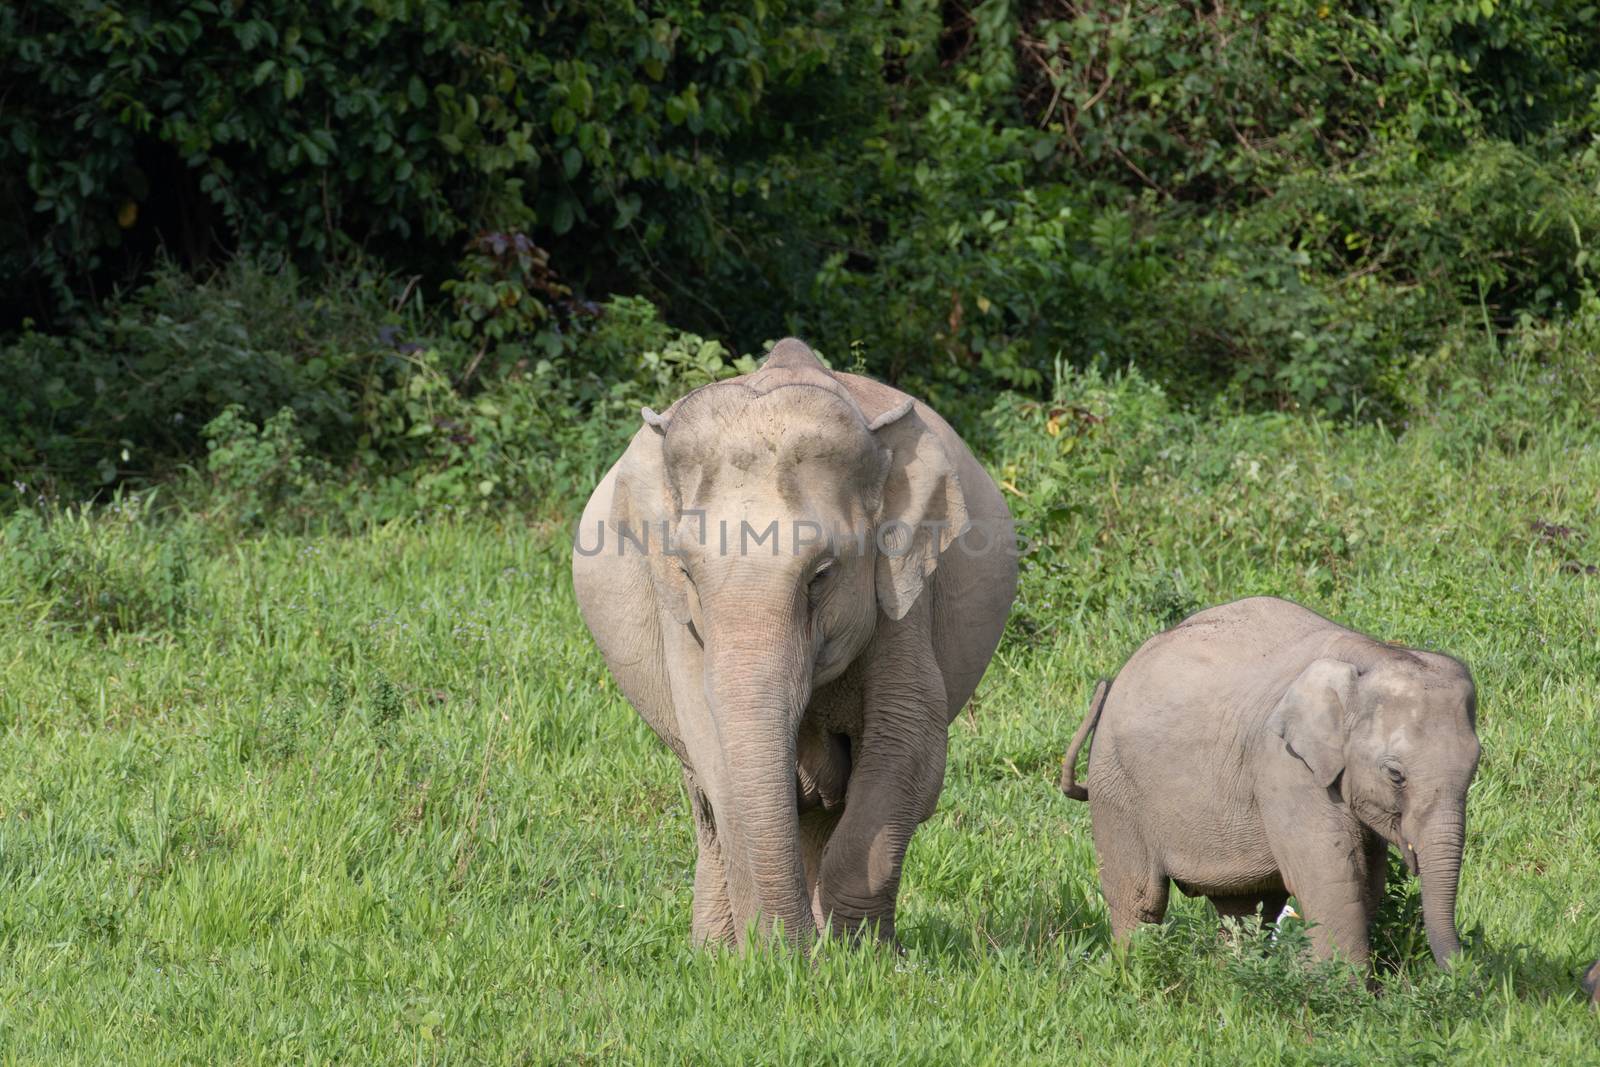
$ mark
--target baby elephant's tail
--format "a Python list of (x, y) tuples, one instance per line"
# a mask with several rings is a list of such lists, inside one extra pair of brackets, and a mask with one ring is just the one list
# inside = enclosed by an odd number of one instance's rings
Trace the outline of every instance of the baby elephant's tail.
[(1075, 780), (1075, 770), (1077, 759), (1089, 735), (1096, 727), (1110, 684), (1107, 680), (1102, 679), (1098, 683), (1092, 698), (1088, 712), (1074, 736), (1064, 759), (1060, 781), (1060, 788), (1067, 797), (1082, 801), (1088, 801), (1088, 788)]

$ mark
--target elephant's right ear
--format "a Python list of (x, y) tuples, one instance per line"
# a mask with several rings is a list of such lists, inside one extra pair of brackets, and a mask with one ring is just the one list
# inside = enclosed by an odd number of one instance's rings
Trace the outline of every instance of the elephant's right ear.
[(1304, 763), (1320, 787), (1329, 787), (1344, 769), (1345, 716), (1353, 697), (1358, 671), (1352, 663), (1333, 659), (1318, 659), (1309, 664), (1288, 688), (1268, 719), (1268, 727), (1286, 742), (1290, 752)]

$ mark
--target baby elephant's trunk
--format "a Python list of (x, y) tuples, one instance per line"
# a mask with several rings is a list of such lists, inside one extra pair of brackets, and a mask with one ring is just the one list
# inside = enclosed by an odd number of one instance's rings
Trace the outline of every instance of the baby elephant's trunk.
[(1110, 684), (1107, 680), (1102, 679), (1098, 683), (1092, 698), (1088, 713), (1075, 734), (1064, 759), (1059, 785), (1062, 791), (1069, 798), (1082, 801), (1088, 801), (1087, 786), (1078, 783), (1075, 779), (1077, 761), (1081, 750), (1098, 721)]
[(1438, 966), (1448, 970), (1452, 957), (1461, 951), (1454, 916), (1464, 842), (1464, 818), (1460, 811), (1450, 810), (1435, 818), (1423, 834), (1419, 858), (1424, 923), (1429, 944)]

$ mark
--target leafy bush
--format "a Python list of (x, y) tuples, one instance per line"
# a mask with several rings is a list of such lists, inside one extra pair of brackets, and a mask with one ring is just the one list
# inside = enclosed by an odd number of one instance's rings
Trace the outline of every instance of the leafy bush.
[[(0, 327), (30, 309), (47, 317), (0, 341), (0, 467), (74, 497), (203, 461), (204, 426), (231, 405), (257, 428), (289, 408), (306, 455), (350, 475), (351, 495), (402, 512), (411, 492), (427, 507), (511, 500), (594, 468), (641, 398), (730, 368), (733, 355), (790, 332), (925, 397), (965, 428), (982, 425), (998, 394), (1042, 402), (1068, 367), (1137, 368), (1173, 408), (1239, 407), (1405, 423), (1449, 390), (1465, 397), (1521, 339), (1591, 315), (1600, 151), (1600, 18), (1587, 6), (1535, 2), (1126, 4), (1090, 0), (878, 5), (786, 0), (743, 13), (567, 0), (533, 11), (497, 0), (317, 7), (277, 0), (226, 22), (209, 0), (134, 9), (51, 1), (0, 14), (0, 303)], [(146, 286), (106, 296), (108, 282), (149, 269)], [(213, 279), (204, 264), (224, 250), (240, 251)]]
[(537, 10), (503, 0), (388, 2), (326, 5), (280, 0), (236, 10), (207, 0), (109, 5), (43, 0), (0, 9), (0, 227), (0, 324), (21, 314), (55, 314), (143, 267), (160, 246), (192, 265), (222, 249), (291, 256), (303, 266), (318, 266), (356, 246), (442, 280), (462, 240), (476, 230), (537, 226), (546, 245), (567, 238), (558, 261), (590, 272), (608, 288), (619, 278), (673, 280), (658, 264), (686, 255), (701, 264), (717, 258), (724, 242), (705, 208), (718, 197), (765, 185), (758, 144), (798, 138), (787, 122), (764, 122), (760, 106), (773, 94), (813, 99), (808, 79), (821, 72), (841, 98), (870, 97), (877, 74), (865, 47), (848, 44), (883, 17), (821, 0), (780, 1), (729, 12), (683, 1), (643, 7), (586, 0), (562, 0)]
[(0, 466), (31, 482), (59, 484), (73, 494), (127, 480), (160, 476), (173, 461), (201, 457), (205, 424), (231, 404), (259, 423), (286, 407), (294, 411), (298, 432), (325, 455), (347, 450), (356, 437), (354, 395), (391, 385), (404, 364), (384, 327), (400, 321), (388, 304), (389, 289), (382, 279), (353, 272), (310, 285), (298, 273), (238, 259), (212, 279), (198, 281), (169, 265), (157, 271), (149, 285), (107, 303), (103, 316), (63, 335), (28, 332), (0, 350), (0, 382), (10, 402), (0, 408)]
[(306, 445), (297, 432), (294, 410), (285, 407), (259, 426), (247, 419), (240, 405), (232, 404), (204, 427), (207, 451), (206, 467), (216, 493), (212, 504), (243, 525), (255, 524), (298, 502), (315, 490), (317, 474), (325, 469), (304, 455)]
[[(1600, 325), (1600, 303), (1586, 301), (1569, 330), (1555, 331), (1530, 319), (1493, 352), (1479, 348), (1418, 363), (1409, 380), (1411, 415), (1403, 437), (1383, 425), (1361, 425), (1341, 431), (1342, 451), (1327, 448), (1338, 423), (1289, 413), (1182, 408), (1137, 369), (1111, 373), (1057, 361), (1047, 402), (1007, 393), (992, 403), (980, 441), (1027, 545), (1021, 587), (1011, 620), (1015, 638), (1042, 643), (1089, 619), (1131, 616), (1163, 629), (1203, 606), (1200, 590), (1226, 556), (1226, 586), (1234, 597), (1258, 591), (1326, 604), (1360, 570), (1376, 566), (1416, 529), (1429, 530), (1428, 509), (1401, 512), (1399, 501), (1380, 492), (1387, 483), (1361, 468), (1379, 454), (1428, 474), (1437, 484), (1456, 483), (1468, 472), (1563, 441), (1574, 458), (1586, 456), (1600, 421), (1600, 387), (1589, 348)], [(1555, 523), (1544, 547), (1564, 543), (1577, 519), (1563, 511), (1535, 515), (1546, 486), (1528, 486), (1528, 519)], [(1590, 564), (1567, 547), (1557, 557), (1570, 574), (1586, 574)], [(1175, 525), (1204, 531), (1193, 544), (1173, 545), (1168, 533)], [(1449, 535), (1471, 539), (1482, 533), (1460, 530)]]
[(648, 300), (624, 297), (587, 307), (565, 300), (533, 252), (513, 251), (512, 270), (500, 276), (493, 260), (476, 281), (463, 280), (454, 305), (425, 310), (414, 289), (387, 277), (352, 270), (314, 288), (302, 276), (238, 260), (212, 278), (197, 280), (169, 266), (149, 285), (107, 305), (104, 316), (65, 335), (26, 334), (0, 352), (13, 404), (0, 410), (0, 458), (7, 476), (51, 497), (73, 501), (162, 480), (187, 463), (204, 473), (208, 507), (244, 526), (324, 508), (388, 517), (445, 506), (475, 508), (515, 501), (537, 506), (598, 478), (637, 425), (640, 405), (661, 405), (704, 381), (754, 367), (716, 342), (669, 328)]
[(1600, 73), (1595, 10), (1526, 0), (1330, 4), (1317, 0), (1253, 0), (1222, 6), (1093, 0), (1033, 0), (1021, 6), (1017, 53), (1024, 107), (1063, 149), (1050, 165), (1091, 179), (1176, 200), (1221, 205), (1255, 202), (1288, 175), (1335, 168), (1364, 157), (1374, 146), (1401, 143), (1446, 153), (1482, 138), (1527, 145), (1550, 139), (1580, 141)]
[(976, 387), (1040, 390), (1056, 358), (1140, 365), (1183, 403), (1223, 392), (1252, 405), (1391, 417), (1405, 413), (1401, 382), (1416, 353), (1508, 331), (1522, 315), (1567, 315), (1596, 281), (1586, 243), (1600, 222), (1592, 195), (1599, 47), (1592, 10), (1532, 3), (1356, 5), (1246, 3), (1219, 8), (1196, 5), (1044, 2), (978, 5), (964, 23), (950, 75), (916, 82), (897, 103), (903, 115), (860, 144), (856, 158), (819, 152), (804, 187), (828, 198), (842, 184), (856, 189), (813, 243), (831, 249), (806, 287), (791, 288), (792, 316), (832, 348), (863, 337), (875, 369), (956, 404)]
[(120, 496), (106, 509), (58, 508), (34, 500), (13, 511), (0, 526), (0, 541), (5, 545), (7, 566), (0, 570), (0, 595), (11, 618), (87, 632), (103, 637), (118, 633), (168, 632), (178, 626), (193, 606), (194, 591), (190, 576), (190, 558), (195, 548), (193, 528), (169, 531), (151, 519), (155, 496)]

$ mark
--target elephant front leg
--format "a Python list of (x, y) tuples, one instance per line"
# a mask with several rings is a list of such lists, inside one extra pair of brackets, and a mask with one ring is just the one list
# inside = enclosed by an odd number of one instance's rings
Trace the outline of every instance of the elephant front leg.
[(1331, 959), (1336, 953), (1350, 962), (1365, 966), (1370, 958), (1370, 941), (1368, 897), (1371, 890), (1364, 847), (1358, 830), (1342, 826), (1336, 829), (1310, 829), (1302, 827), (1280, 827), (1271, 844), (1288, 890), (1295, 896), (1307, 921), (1312, 924), (1309, 933), (1312, 949), (1319, 959)]
[(696, 830), (697, 854), (692, 912), (692, 942), (697, 946), (735, 943), (735, 930), (725, 867), (709, 798), (697, 787), (691, 773), (684, 771)]
[(849, 780), (844, 810), (823, 854), (818, 897), (821, 912), (834, 928), (855, 938), (871, 927), (880, 942), (894, 942), (896, 902), (904, 858), (915, 829), (934, 812), (944, 782), (948, 737), (941, 675), (931, 665), (917, 677), (915, 685), (902, 673), (903, 688), (890, 692), (868, 690), (861, 744)]
[(912, 743), (880, 745), (877, 758), (870, 756), (869, 741), (863, 741), (863, 758), (852, 777), (846, 808), (823, 855), (818, 897), (820, 911), (835, 931), (858, 937), (870, 927), (880, 941), (891, 944), (894, 940), (896, 903), (905, 854), (916, 828), (934, 812), (943, 781), (947, 741), (943, 728)]
[(820, 931), (827, 919), (820, 893), (822, 868), (822, 859), (839, 820), (838, 812), (817, 809), (800, 813), (799, 834), (808, 897), (810, 901), (815, 924)]

